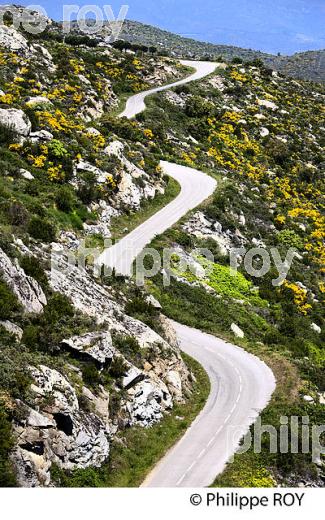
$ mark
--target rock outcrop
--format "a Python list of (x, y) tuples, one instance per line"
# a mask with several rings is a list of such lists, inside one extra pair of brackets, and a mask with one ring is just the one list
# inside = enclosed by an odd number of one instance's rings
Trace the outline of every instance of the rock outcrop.
[(26, 313), (33, 313), (37, 314), (42, 312), (44, 307), (47, 303), (46, 297), (42, 289), (36, 280), (26, 275), (23, 269), (19, 265), (17, 261), (12, 261), (0, 248), (0, 274), (5, 282), (11, 289), (18, 299), (23, 308)]
[(7, 320), (3, 321), (0, 321), (0, 326), (2, 327), (8, 332), (14, 336), (19, 340), (21, 340), (23, 335), (23, 330), (18, 326), (11, 322)]
[(18, 483), (22, 486), (27, 487), (49, 486), (51, 481), (50, 476), (50, 469), (53, 463), (64, 469), (85, 468), (89, 466), (100, 466), (109, 455), (109, 432), (108, 425), (99, 414), (81, 410), (75, 390), (65, 377), (57, 371), (44, 366), (30, 368), (34, 382), (31, 388), (38, 410), (22, 405), (25, 412), (25, 418), (14, 422), (14, 434), (17, 440), (16, 446), (12, 454), (12, 460), (16, 470)]
[(13, 27), (9, 27), (5, 25), (0, 25), (0, 45), (12, 51), (24, 51), (28, 50), (28, 42), (24, 36)]
[(28, 118), (22, 110), (14, 109), (4, 109), (0, 108), (0, 124), (7, 127), (17, 134), (21, 137), (25, 138), (29, 136), (31, 132), (31, 123)]
[(81, 336), (76, 336), (63, 340), (62, 345), (76, 355), (82, 359), (93, 360), (101, 366), (105, 365), (113, 359), (115, 350), (113, 347), (111, 334), (108, 331), (104, 332), (87, 333)]
[(117, 157), (120, 162), (118, 190), (114, 197), (114, 206), (117, 208), (124, 208), (126, 207), (135, 210), (139, 209), (142, 201), (143, 200), (153, 199), (157, 193), (163, 193), (163, 188), (158, 178), (154, 182), (145, 171), (134, 164), (126, 157), (126, 152), (124, 144), (119, 141), (114, 141), (105, 149), (105, 153), (109, 156)]

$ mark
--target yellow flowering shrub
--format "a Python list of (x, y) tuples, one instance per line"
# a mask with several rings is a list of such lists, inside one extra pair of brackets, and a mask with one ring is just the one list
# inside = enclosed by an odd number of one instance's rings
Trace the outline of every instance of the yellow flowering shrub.
[(151, 129), (144, 129), (143, 134), (144, 132), (145, 137), (149, 139), (153, 139), (154, 137), (154, 135)]
[(298, 309), (302, 314), (307, 315), (308, 311), (313, 307), (308, 303), (307, 302), (307, 297), (308, 299), (307, 291), (296, 284), (294, 283), (288, 282), (286, 279), (283, 284), (283, 287), (290, 290), (293, 294), (293, 296), (294, 302)]
[(6, 104), (9, 105), (13, 104), (14, 100), (14, 96), (13, 95), (8, 93), (9, 94), (0, 95), (0, 103)]
[(74, 130), (84, 131), (84, 126), (75, 120), (69, 119), (67, 117), (61, 110), (57, 109), (54, 113), (47, 111), (38, 111), (37, 114), (39, 118), (41, 125), (44, 127), (48, 126), (52, 130), (69, 134)]

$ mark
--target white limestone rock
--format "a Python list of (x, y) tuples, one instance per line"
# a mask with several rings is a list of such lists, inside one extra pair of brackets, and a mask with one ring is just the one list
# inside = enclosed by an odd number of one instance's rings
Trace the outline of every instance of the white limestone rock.
[(258, 99), (257, 101), (258, 105), (272, 110), (274, 111), (278, 109), (278, 106), (273, 102), (269, 100), (262, 99)]
[(24, 169), (20, 169), (19, 172), (22, 177), (27, 180), (34, 180), (35, 177), (28, 171)]
[(93, 173), (96, 177), (96, 181), (100, 184), (104, 184), (107, 181), (108, 173), (101, 170), (92, 164), (86, 161), (82, 160), (81, 160), (76, 164), (75, 169), (75, 173), (82, 172), (89, 172)]
[(234, 323), (232, 323), (231, 326), (231, 330), (234, 334), (236, 337), (240, 338), (244, 338), (245, 334), (244, 333), (240, 327)]
[(319, 327), (316, 323), (312, 323), (311, 325), (311, 329), (315, 332), (319, 334), (321, 334), (322, 330), (321, 331), (321, 327)]
[(166, 383), (170, 392), (172, 396), (178, 398), (176, 399), (180, 399), (182, 396), (182, 381), (179, 372), (178, 372), (174, 370), (170, 370), (167, 374), (166, 379)]
[(109, 402), (110, 396), (108, 392), (99, 384), (99, 392), (95, 395), (86, 387), (82, 387), (82, 394), (89, 402), (93, 406), (95, 413), (103, 419), (106, 424), (109, 420)]
[(29, 139), (34, 143), (37, 143), (41, 141), (45, 142), (49, 142), (50, 141), (54, 138), (53, 134), (45, 130), (41, 130), (39, 131), (30, 133)]
[(145, 378), (145, 376), (141, 370), (140, 370), (136, 367), (132, 365), (130, 365), (130, 367), (126, 374), (123, 378), (122, 381), (122, 385), (124, 389), (128, 389), (131, 388), (141, 381)]
[(7, 320), (3, 321), (0, 321), (0, 326), (1, 326), (8, 332), (13, 335), (19, 340), (21, 340), (23, 335), (23, 330), (19, 327), (13, 323)]
[(45, 305), (47, 305), (47, 301), (44, 292), (36, 280), (26, 275), (23, 269), (19, 265), (17, 261), (13, 262), (0, 248), (0, 273), (7, 284), (16, 296), (19, 302), (22, 306), (25, 312), (32, 314), (38, 314), (42, 312)]
[(261, 137), (266, 137), (270, 134), (269, 130), (265, 127), (263, 127), (260, 129), (260, 133)]
[(162, 419), (164, 411), (171, 409), (173, 405), (172, 398), (165, 384), (161, 382), (160, 384), (148, 380), (144, 380), (128, 390), (129, 398), (126, 405), (126, 409), (130, 417), (130, 425), (138, 424), (144, 427), (148, 427), (158, 422)]
[[(110, 431), (106, 422), (98, 414), (81, 410), (75, 390), (65, 377), (57, 371), (42, 365), (38, 367), (29, 367), (34, 382), (30, 389), (34, 392), (37, 409), (32, 411), (29, 407), (26, 419), (14, 422), (14, 435), (16, 439), (16, 445), (11, 456), (16, 472), (19, 485), (26, 487), (48, 486), (51, 484), (50, 469), (53, 463), (66, 470), (70, 470), (92, 466), (99, 467), (107, 459), (109, 452)], [(108, 412), (104, 411), (107, 419)]]
[(12, 108), (10, 109), (4, 109), (0, 108), (0, 124), (1, 124), (10, 128), (21, 137), (27, 137), (30, 135), (32, 126), (31, 123), (25, 113), (21, 110)]
[(52, 101), (46, 97), (44, 96), (35, 96), (33, 97), (29, 97), (26, 102), (27, 105), (33, 107), (31, 106), (40, 105), (53, 105)]
[(5, 25), (0, 25), (0, 45), (14, 52), (17, 51), (27, 51), (29, 47), (27, 39), (19, 32), (13, 27), (9, 27)]
[(91, 359), (103, 366), (112, 360), (115, 352), (112, 342), (112, 338), (110, 333), (108, 331), (104, 332), (93, 332), (87, 333), (81, 336), (74, 336), (69, 339), (65, 339), (62, 341), (62, 345), (69, 348), (69, 350), (82, 357), (87, 359)]
[(159, 301), (152, 295), (147, 295), (145, 299), (146, 303), (147, 303), (153, 307), (158, 310), (161, 310), (162, 308), (162, 307)]

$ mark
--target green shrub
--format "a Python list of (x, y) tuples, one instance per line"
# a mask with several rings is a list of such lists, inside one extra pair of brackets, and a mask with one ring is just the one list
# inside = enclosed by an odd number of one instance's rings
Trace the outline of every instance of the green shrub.
[(7, 145), (8, 145), (14, 142), (16, 137), (16, 133), (14, 131), (12, 127), (2, 124), (0, 124), (0, 146)]
[(38, 345), (39, 343), (41, 328), (38, 326), (33, 325), (29, 325), (24, 328), (24, 330), (22, 339), (22, 343), (27, 347), (33, 351), (33, 350), (37, 350)]
[(0, 389), (6, 393), (9, 393), (14, 398), (22, 399), (26, 397), (29, 391), (31, 381), (31, 377), (28, 370), (28, 365), (30, 360), (23, 346), (17, 347), (16, 339), (5, 330), (0, 337)]
[(133, 316), (136, 314), (145, 314), (151, 316), (156, 315), (158, 314), (158, 310), (152, 305), (144, 300), (140, 297), (136, 297), (130, 301), (126, 304), (125, 309), (126, 314)]
[(24, 270), (27, 275), (30, 276), (40, 283), (43, 287), (48, 285), (48, 281), (45, 272), (38, 259), (32, 256), (24, 256), (20, 261), (20, 265)]
[(288, 229), (284, 229), (278, 233), (277, 238), (278, 243), (287, 247), (290, 248), (290, 247), (301, 250), (304, 246), (304, 242), (295, 231)]
[(4, 320), (5, 319), (9, 319), (13, 313), (19, 311), (20, 307), (19, 303), (16, 297), (5, 283), (0, 279), (0, 319)]
[(118, 379), (124, 377), (126, 374), (128, 369), (126, 364), (123, 359), (123, 358), (119, 357), (115, 357), (112, 362), (110, 366), (109, 371), (110, 374), (113, 378)]
[[(34, 132), (38, 130), (40, 125), (39, 117), (37, 113), (37, 108), (42, 109), (40, 110), (44, 109), (44, 105), (41, 105), (38, 107), (34, 105), (33, 107), (27, 106), (24, 107), (24, 111), (26, 115), (29, 119), (31, 123), (32, 127), (32, 132)], [(34, 78), (29, 78), (32, 79)]]
[(74, 207), (75, 203), (75, 199), (74, 194), (71, 187), (64, 185), (66, 186), (61, 186), (58, 190), (55, 200), (58, 209), (66, 213), (68, 213), (72, 211)]
[(18, 201), (15, 201), (9, 206), (8, 211), (8, 219), (10, 223), (11, 224), (15, 226), (21, 226), (25, 224), (28, 220), (29, 215), (27, 210), (26, 209), (23, 204)]
[(39, 217), (35, 216), (30, 221), (27, 229), (29, 234), (34, 238), (42, 241), (46, 243), (49, 243), (54, 241), (56, 237), (56, 231), (53, 225), (49, 222)]
[(59, 293), (55, 293), (48, 299), (48, 303), (44, 310), (44, 315), (43, 315), (45, 323), (57, 323), (61, 319), (67, 317), (74, 317), (74, 309), (70, 301), (65, 295)]
[(7, 414), (0, 402), (0, 488), (9, 487), (16, 487), (16, 480), (9, 460), (9, 456), (10, 452), (14, 445), (14, 440), (13, 440), (11, 424)]
[(131, 361), (138, 357), (141, 349), (139, 344), (136, 339), (132, 336), (128, 336), (117, 334), (113, 335), (113, 343), (115, 348), (121, 353), (129, 360)]
[(68, 156), (68, 152), (64, 144), (60, 141), (56, 139), (54, 139), (49, 143), (48, 147), (50, 158), (62, 159)]
[(98, 369), (94, 363), (88, 363), (83, 366), (82, 371), (83, 379), (86, 385), (90, 386), (91, 387), (97, 386), (101, 381), (100, 374), (98, 370)]

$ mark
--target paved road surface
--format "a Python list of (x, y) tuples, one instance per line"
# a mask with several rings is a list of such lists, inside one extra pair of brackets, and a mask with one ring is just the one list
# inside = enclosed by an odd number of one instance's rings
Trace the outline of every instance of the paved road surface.
[[(211, 393), (205, 407), (184, 436), (168, 453), (147, 478), (143, 485), (154, 487), (189, 487), (206, 486), (212, 483), (216, 475), (221, 473), (230, 457), (237, 449), (239, 439), (245, 434), (260, 412), (267, 404), (275, 388), (275, 380), (272, 372), (265, 364), (239, 347), (225, 342), (217, 338), (174, 322), (182, 350), (197, 360), (207, 370), (211, 383)], [(98, 261), (114, 268), (122, 274), (129, 275), (134, 260), (147, 244), (158, 234), (162, 233), (189, 211), (197, 206), (212, 194), (216, 187), (216, 182), (204, 173), (190, 168), (166, 162), (161, 162), (164, 171), (179, 182), (182, 189), (178, 197), (113, 247), (105, 251)], [(182, 62), (197, 69), (196, 73), (185, 79), (168, 86), (162, 87), (132, 96), (127, 103), (125, 111), (120, 115), (131, 118), (145, 109), (144, 100), (146, 96), (168, 88), (202, 78), (214, 71), (219, 64), (200, 62)]]
[(145, 110), (145, 103), (144, 101), (147, 96), (181, 85), (197, 80), (201, 79), (215, 71), (217, 66), (223, 67), (225, 65), (210, 62), (190, 61), (182, 60), (181, 63), (186, 66), (196, 69), (196, 72), (185, 78), (168, 85), (155, 88), (134, 95), (128, 99), (125, 110), (120, 115), (120, 117), (126, 117), (130, 119)]
[(162, 233), (177, 222), (185, 214), (190, 210), (196, 207), (213, 193), (217, 185), (216, 181), (204, 173), (190, 168), (162, 161), (161, 165), (165, 173), (177, 180), (181, 186), (181, 193), (170, 203), (112, 247), (108, 249), (102, 254), (98, 260), (98, 264), (104, 264), (110, 267), (115, 267), (117, 272), (124, 275), (130, 275), (134, 259), (141, 253), (147, 244), (151, 242), (154, 237)]
[(274, 376), (270, 369), (256, 357), (249, 354), (239, 347), (227, 343), (215, 337), (177, 323), (173, 322), (181, 345), (181, 349), (199, 362), (205, 369), (211, 381), (211, 391), (207, 404), (185, 435), (168, 453), (147, 478), (142, 486), (159, 487), (200, 487), (210, 485), (216, 476), (222, 472), (226, 463), (236, 450), (240, 439), (245, 433), (268, 402), (275, 387)]

